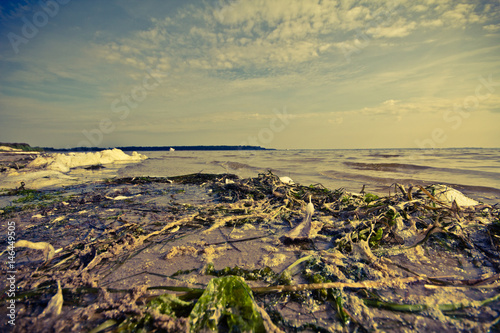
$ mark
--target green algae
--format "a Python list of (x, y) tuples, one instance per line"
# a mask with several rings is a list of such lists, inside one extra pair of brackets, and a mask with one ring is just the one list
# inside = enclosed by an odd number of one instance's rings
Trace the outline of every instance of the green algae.
[(225, 328), (230, 332), (266, 332), (262, 316), (259, 311), (251, 290), (245, 282), (243, 278), (235, 276), (226, 276), (219, 278), (215, 278), (210, 281), (202, 296), (199, 299), (189, 316), (190, 332), (211, 331), (219, 331), (219, 329)]
[(238, 266), (232, 267), (226, 267), (222, 269), (218, 270), (215, 269), (213, 264), (209, 263), (205, 270), (205, 275), (212, 275), (217, 277), (232, 276), (238, 276), (243, 278), (246, 280), (259, 280), (268, 282), (272, 282), (277, 278), (277, 274), (273, 270), (267, 266), (259, 269), (252, 270), (244, 269)]
[(155, 326), (155, 319), (160, 315), (164, 315), (174, 319), (187, 316), (193, 307), (193, 302), (184, 301), (177, 297), (169, 294), (165, 294), (154, 298), (142, 309), (144, 314), (139, 317), (133, 316), (126, 319), (120, 323), (114, 332), (137, 332), (154, 330), (158, 327)]

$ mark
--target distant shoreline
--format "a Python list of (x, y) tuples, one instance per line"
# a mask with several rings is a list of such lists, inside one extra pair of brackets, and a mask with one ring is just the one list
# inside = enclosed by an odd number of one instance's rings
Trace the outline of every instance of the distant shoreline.
[(114, 147), (103, 148), (97, 147), (86, 147), (64, 148), (59, 148), (43, 147), (44, 152), (92, 152), (115, 148), (119, 149), (123, 151), (170, 151), (173, 149), (176, 151), (223, 151), (246, 150), (276, 150), (272, 149), (265, 148), (258, 146), (238, 146), (222, 145), (204, 146), (199, 145), (195, 146), (136, 146)]

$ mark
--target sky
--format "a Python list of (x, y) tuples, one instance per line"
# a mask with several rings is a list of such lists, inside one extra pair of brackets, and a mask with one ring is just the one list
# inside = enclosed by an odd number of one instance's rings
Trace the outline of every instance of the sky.
[(107, 1), (87, 0), (8, 0), (0, 2), (0, 142), (26, 142), (33, 146), (64, 148), (86, 146), (256, 145), (268, 148), (287, 149), (428, 148), (469, 147), (500, 147), (500, 2), (429, 0), (402, 1), (278, 0), (111, 0)]

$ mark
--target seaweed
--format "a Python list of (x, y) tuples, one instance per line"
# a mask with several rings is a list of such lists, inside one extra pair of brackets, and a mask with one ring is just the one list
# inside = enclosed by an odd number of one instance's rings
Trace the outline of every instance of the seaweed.
[[(16, 240), (27, 240), (45, 253), (17, 248), (17, 287), (14, 298), (21, 309), (16, 320), (16, 330), (22, 331), (37, 326), (44, 330), (114, 331), (284, 331), (399, 331), (402, 311), (408, 326), (415, 330), (496, 330), (499, 324), (495, 314), (500, 312), (500, 218), (498, 206), (481, 205), (468, 207), (438, 200), (432, 186), (407, 188), (395, 183), (396, 191), (386, 197), (367, 193), (349, 193), (342, 189), (330, 190), (320, 184), (304, 185), (286, 183), (270, 171), (254, 178), (242, 179), (230, 174), (196, 174), (174, 177), (138, 177), (109, 179), (104, 182), (70, 187), (55, 191), (30, 190), (22, 186), (1, 194), (11, 200), (24, 199), (2, 209), (1, 222), (16, 218)], [(301, 242), (286, 241), (286, 235), (306, 221), (309, 232), (301, 233)], [(37, 318), (56, 295), (52, 315)], [(1, 300), (7, 300), (8, 287), (4, 282)]]
[[(177, 297), (168, 294), (164, 294), (156, 297), (149, 301), (141, 313), (141, 316), (131, 316), (120, 322), (115, 321), (107, 323), (106, 327), (101, 327), (98, 331), (96, 328), (95, 332), (117, 325), (113, 332), (123, 332), (146, 331), (162, 328), (166, 331), (177, 332), (175, 331), (186, 330), (186, 325), (184, 320), (175, 320), (180, 317), (186, 317), (190, 312), (194, 305), (193, 302), (184, 301)], [(163, 322), (168, 321), (167, 325)]]
[(273, 270), (267, 266), (263, 268), (253, 270), (249, 270), (236, 266), (232, 268), (226, 267), (220, 270), (215, 270), (214, 265), (211, 263), (207, 265), (205, 272), (206, 275), (212, 275), (217, 277), (232, 276), (238, 276), (243, 278), (246, 280), (259, 280), (268, 282), (272, 282), (277, 278), (277, 274)]
[(251, 290), (241, 277), (233, 276), (227, 276), (219, 278), (215, 278), (210, 281), (202, 296), (199, 299), (189, 316), (190, 332), (197, 332), (205, 330), (214, 331), (218, 331), (223, 328), (227, 329), (230, 332), (266, 332), (262, 316), (254, 299)]
[(49, 200), (55, 198), (55, 194), (44, 193), (40, 191), (26, 189), (18, 192), (18, 195), (22, 195), (22, 197), (15, 200), (13, 201), (16, 203), (26, 203), (36, 201), (40, 201)]

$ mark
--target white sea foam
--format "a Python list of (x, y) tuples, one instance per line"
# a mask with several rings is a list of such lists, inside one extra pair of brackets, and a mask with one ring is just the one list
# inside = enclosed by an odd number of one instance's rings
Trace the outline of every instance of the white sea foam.
[(465, 207), (470, 206), (474, 206), (479, 204), (479, 202), (466, 196), (461, 192), (448, 186), (444, 185), (434, 185), (435, 191), (435, 197), (439, 200), (450, 204), (455, 201), (459, 206)]
[(110, 150), (104, 150), (99, 152), (77, 153), (70, 153), (64, 154), (58, 153), (48, 156), (40, 156), (28, 164), (26, 168), (31, 168), (38, 169), (42, 168), (66, 173), (69, 172), (71, 168), (86, 166), (105, 164), (120, 162), (131, 162), (140, 161), (147, 158), (145, 155), (138, 154), (136, 151), (129, 155), (117, 148)]
[(76, 172), (71, 171), (71, 169), (88, 166), (97, 165), (106, 165), (120, 163), (131, 163), (140, 162), (148, 157), (134, 152), (130, 156), (119, 149), (111, 149), (98, 152), (78, 153), (69, 153), (65, 154), (57, 153), (38, 157), (27, 165), (26, 168), (16, 171), (13, 170), (4, 174), (0, 175), (0, 188), (12, 188), (19, 187), (22, 181), (27, 188), (38, 189), (51, 186), (58, 186), (74, 184), (84, 181), (89, 181), (88, 177), (83, 177)]

